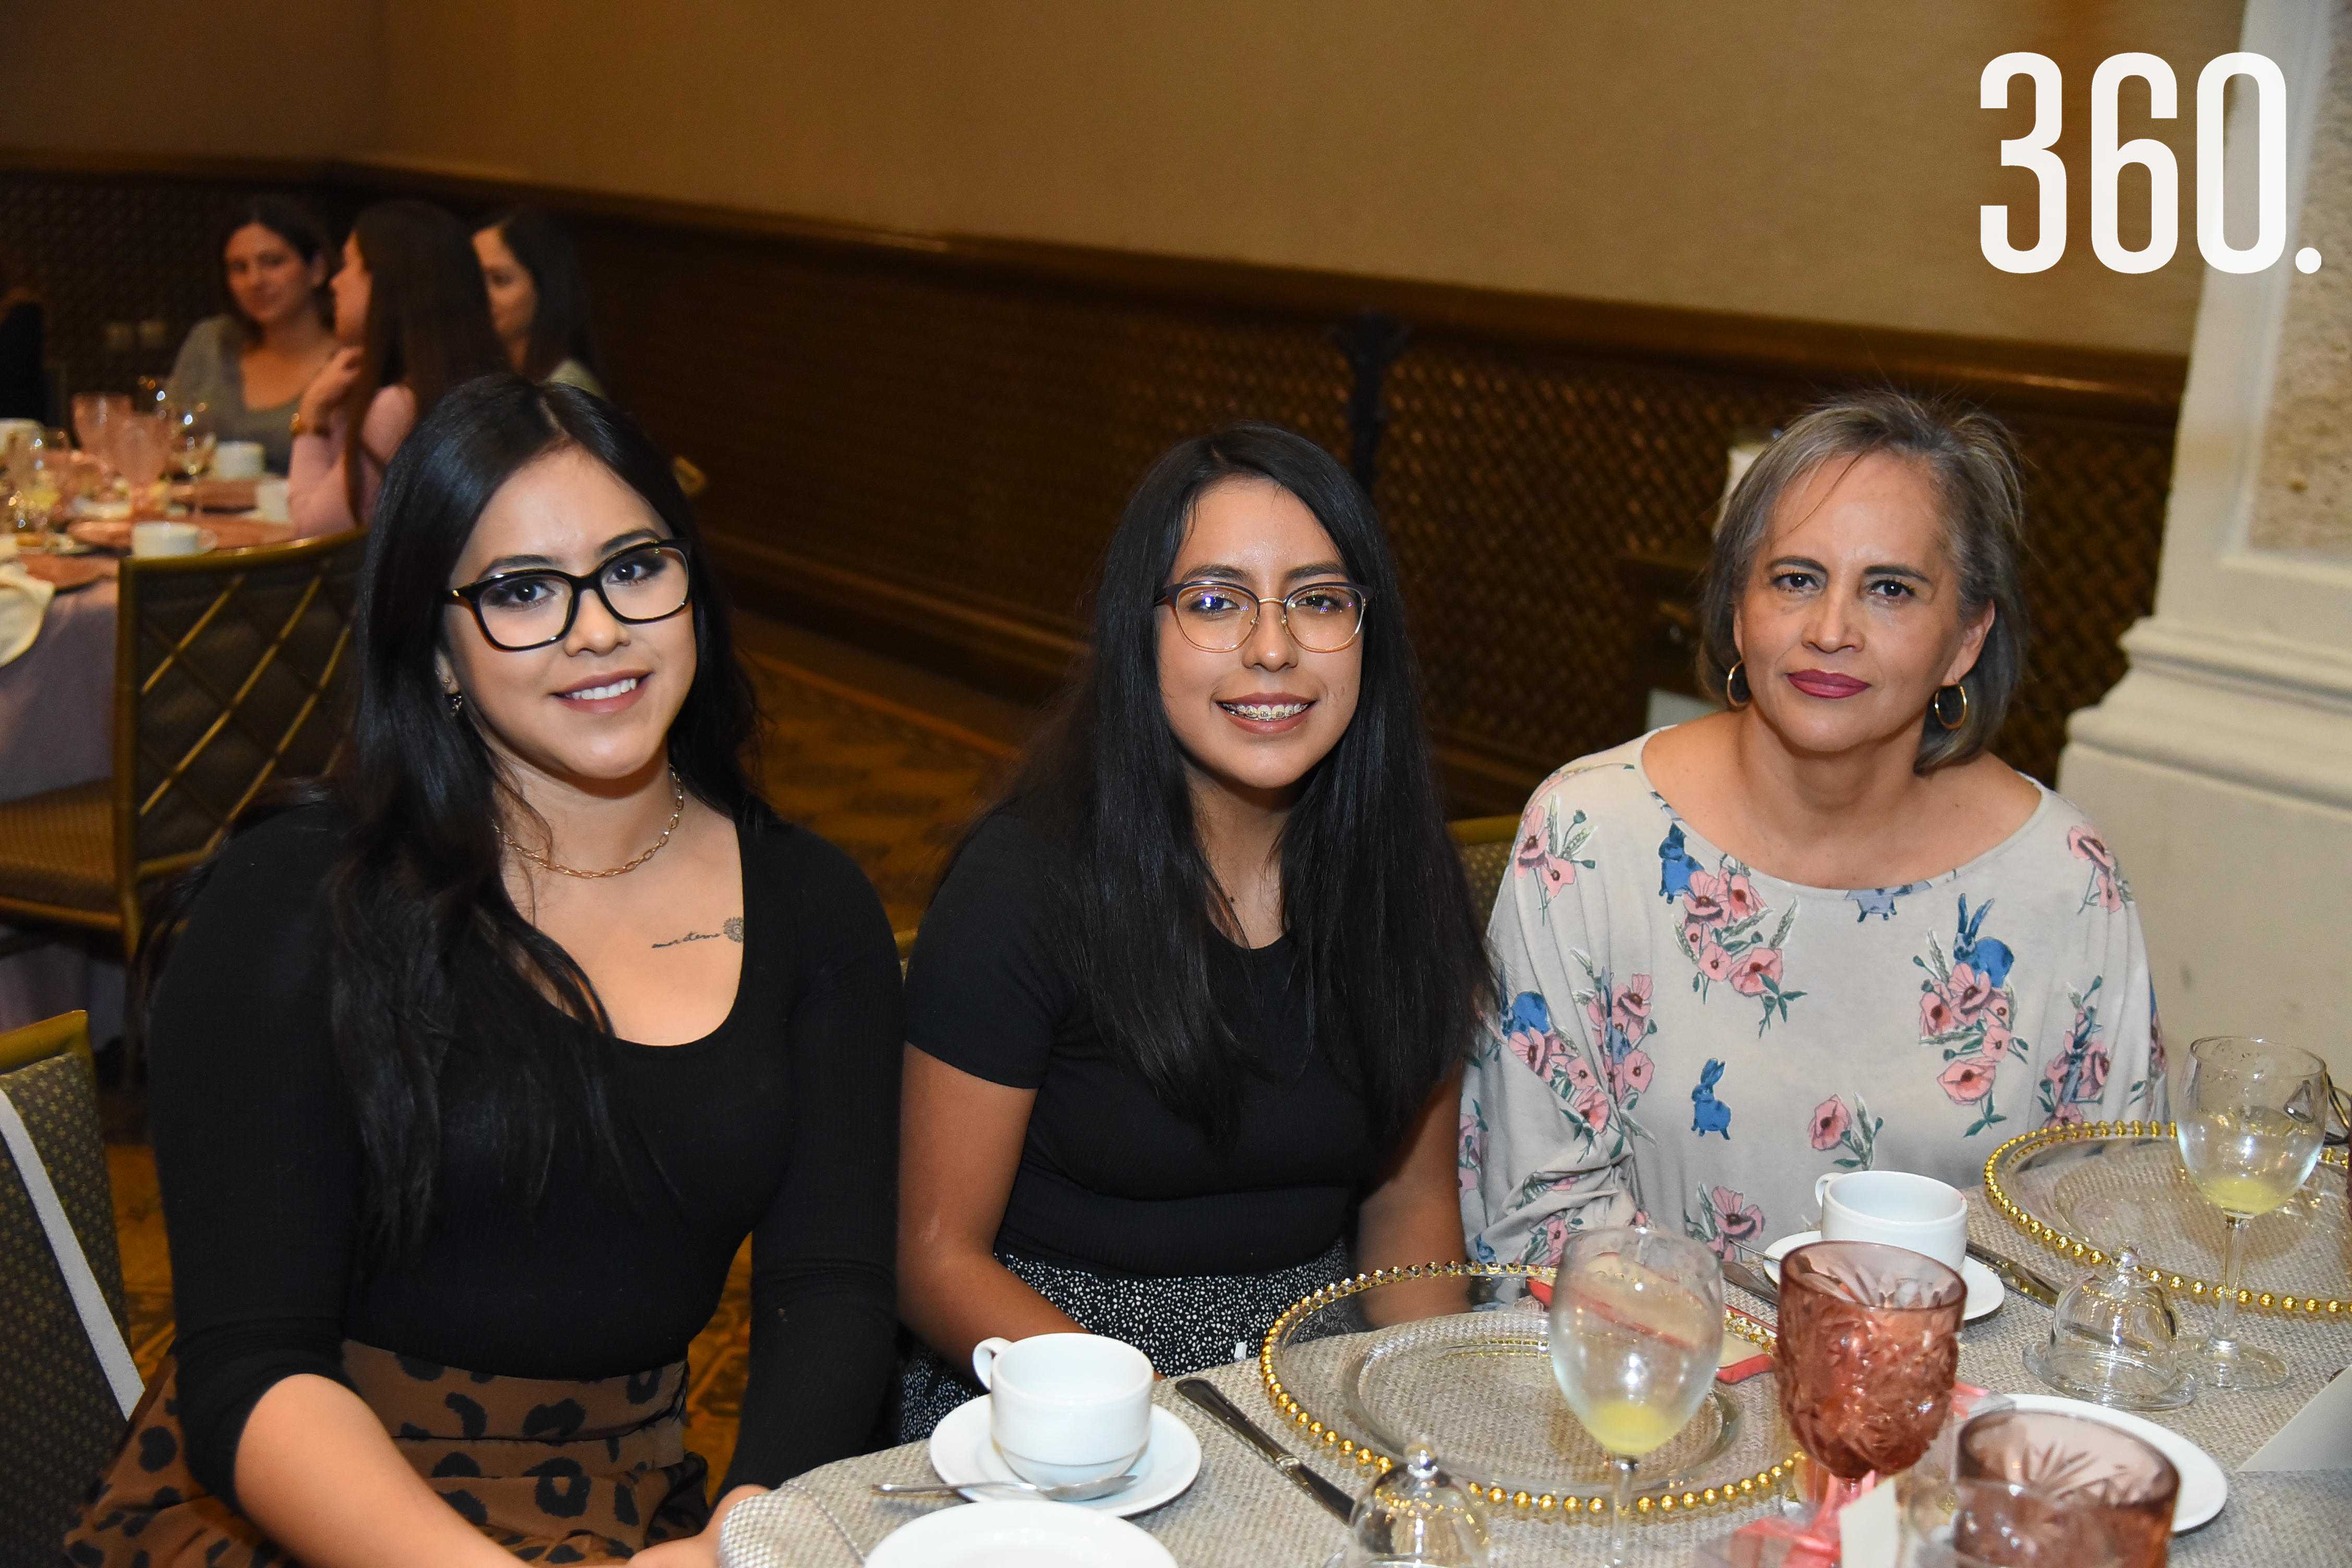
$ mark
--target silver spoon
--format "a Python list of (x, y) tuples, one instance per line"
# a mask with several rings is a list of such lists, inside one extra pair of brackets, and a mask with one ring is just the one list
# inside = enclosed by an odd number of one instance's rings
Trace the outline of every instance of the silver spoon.
[(1082, 1482), (1055, 1485), (1039, 1485), (1024, 1481), (982, 1480), (958, 1485), (942, 1483), (873, 1483), (870, 1489), (877, 1495), (894, 1497), (919, 1497), (957, 1495), (976, 1490), (1002, 1490), (1050, 1501), (1081, 1502), (1107, 1497), (1129, 1488), (1139, 1477), (1133, 1471)]

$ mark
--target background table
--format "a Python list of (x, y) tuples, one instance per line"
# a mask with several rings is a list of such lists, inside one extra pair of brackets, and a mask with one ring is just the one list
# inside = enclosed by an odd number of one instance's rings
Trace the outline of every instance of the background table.
[[(2248, 1474), (2236, 1468), (2352, 1358), (2352, 1322), (2248, 1315), (2245, 1336), (2288, 1357), (2294, 1373), (2286, 1388), (2260, 1394), (2203, 1394), (2186, 1409), (2150, 1416), (2199, 1442), (2231, 1475), (2230, 1501), (2218, 1520), (2172, 1542), (2171, 1561), (2187, 1568), (2247, 1563), (2295, 1567), (2343, 1560), (2352, 1538), (2352, 1473)], [(1154, 1399), (1192, 1426), (1203, 1448), (1202, 1473), (1187, 1493), (1135, 1520), (1188, 1568), (1317, 1568), (1343, 1542), (1343, 1528), (1245, 1447), (1161, 1384)], [(738, 1509), (728, 1520), (722, 1558), (728, 1568), (824, 1568), (858, 1563), (891, 1530), (937, 1507), (985, 1505), (887, 1500), (866, 1490), (875, 1480), (934, 1481), (924, 1447), (919, 1443), (824, 1467)], [(2000, 1312), (1963, 1331), (1960, 1376), (2002, 1393), (2048, 1392), (2021, 1364), (2023, 1350), (2046, 1336), (2050, 1313), (2013, 1292)], [(1605, 1531), (1592, 1522), (1524, 1522), (1498, 1517), (1496, 1565), (1599, 1563), (1605, 1558)], [(1638, 1523), (1633, 1533), (1638, 1562), (1689, 1564), (1701, 1541), (1724, 1532), (1754, 1513), (1711, 1510), (1695, 1517)], [(1203, 1373), (1286, 1447), (1308, 1453), (1304, 1430), (1276, 1424), (1252, 1361)], [(1969, 1194), (1976, 1238), (2051, 1275), (2065, 1275), (2054, 1259), (1984, 1207), (1980, 1194)], [(1316, 1467), (1352, 1492), (1363, 1485), (1355, 1468), (1322, 1460)], [(1769, 1314), (1769, 1309), (1734, 1291), (1738, 1303)]]
[[(11, 800), (107, 776), (111, 773), (112, 692), (118, 615), (118, 584), (110, 580), (53, 596), (33, 646), (0, 670), (0, 800)], [(101, 1043), (121, 1031), (124, 975), (110, 938), (68, 939), (0, 961), (0, 1031), (73, 1009), (89, 1007), (92, 1039)]]

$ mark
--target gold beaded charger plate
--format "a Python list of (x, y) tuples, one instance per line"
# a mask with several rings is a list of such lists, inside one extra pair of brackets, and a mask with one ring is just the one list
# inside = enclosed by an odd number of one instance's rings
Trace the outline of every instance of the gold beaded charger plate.
[[(2093, 1122), (2049, 1129), (2011, 1139), (1993, 1152), (1986, 1166), (1986, 1197), (2013, 1226), (2071, 1261), (2095, 1267), (2126, 1245), (2137, 1249), (2147, 1277), (2195, 1300), (2210, 1301), (2220, 1295), (2225, 1227), (2220, 1210), (2195, 1189), (2182, 1165), (2171, 1122)], [(2352, 1212), (2347, 1212), (2345, 1151), (2335, 1148), (2283, 1208), (2248, 1222), (2243, 1234), (2239, 1298), (2242, 1309), (2352, 1321)]]
[[(1413, 1442), (1427, 1440), (1454, 1477), (1496, 1505), (1532, 1517), (1606, 1517), (1613, 1463), (1570, 1415), (1553, 1375), (1546, 1309), (1528, 1289), (1552, 1273), (1522, 1266), (1455, 1264), (1379, 1271), (1327, 1286), (1293, 1305), (1269, 1329), (1259, 1367), (1268, 1396), (1298, 1439), (1373, 1471), (1387, 1470)], [(1796, 1447), (1778, 1415), (1772, 1375), (1766, 1373), (1714, 1391), (1695, 1419), (1672, 1442), (1643, 1460), (1637, 1477), (1636, 1516), (1654, 1518), (1767, 1500), (1795, 1462)], [(1752, 1353), (1771, 1348), (1771, 1331), (1744, 1314), (1726, 1311), (1727, 1339)]]

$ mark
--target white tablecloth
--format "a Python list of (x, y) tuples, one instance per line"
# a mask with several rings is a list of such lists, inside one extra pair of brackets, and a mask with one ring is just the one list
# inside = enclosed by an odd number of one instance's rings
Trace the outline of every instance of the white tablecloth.
[[(111, 772), (111, 702), (118, 605), (116, 584), (107, 581), (53, 597), (37, 638), (26, 652), (0, 669), (0, 800), (10, 800), (106, 776)], [(0, 1031), (80, 1007), (90, 1010), (92, 1038), (101, 1043), (121, 1028), (123, 973), (105, 938), (87, 942), (68, 940), (0, 961)]]

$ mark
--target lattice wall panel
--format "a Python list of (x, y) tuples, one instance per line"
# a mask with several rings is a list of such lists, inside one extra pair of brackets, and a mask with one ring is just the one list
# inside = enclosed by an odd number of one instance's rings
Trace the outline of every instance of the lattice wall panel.
[(1079, 596), (1124, 499), (1150, 460), (1173, 441), (1243, 416), (1276, 420), (1344, 452), (1345, 364), (1313, 324), (1112, 300), (992, 279), (930, 275), (899, 266), (831, 267), (723, 240), (642, 234), (615, 225), (585, 235), (617, 379), (656, 427), (709, 470), (713, 526), (767, 537), (813, 557), (1076, 633)]

